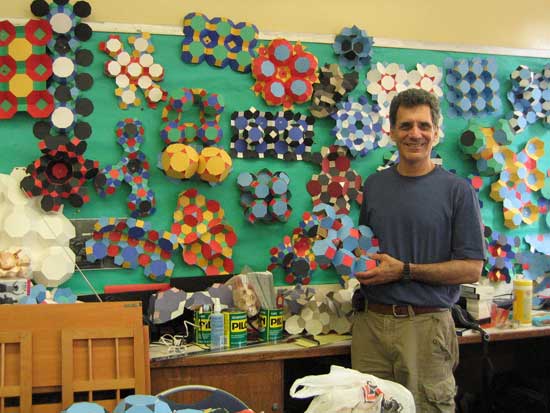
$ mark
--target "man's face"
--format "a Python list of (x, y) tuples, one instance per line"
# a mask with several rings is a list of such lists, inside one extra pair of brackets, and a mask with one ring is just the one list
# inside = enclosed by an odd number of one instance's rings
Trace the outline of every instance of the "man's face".
[(399, 151), (401, 162), (412, 164), (427, 162), (430, 158), (432, 147), (438, 136), (438, 129), (434, 126), (431, 115), (430, 109), (428, 105), (421, 105), (413, 107), (408, 107), (400, 106), (397, 111), (395, 124), (390, 133), (392, 139), (396, 144)]

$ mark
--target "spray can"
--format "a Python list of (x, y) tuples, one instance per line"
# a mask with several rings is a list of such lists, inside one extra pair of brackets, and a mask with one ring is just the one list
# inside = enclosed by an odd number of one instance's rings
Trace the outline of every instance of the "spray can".
[(519, 323), (520, 326), (532, 326), (532, 280), (517, 279), (513, 281), (513, 293), (514, 297), (513, 302), (513, 320)]
[(219, 349), (223, 349), (225, 345), (224, 326), (224, 316), (221, 312), (221, 306), (219, 298), (213, 298), (214, 303), (213, 310), (210, 316), (210, 348), (214, 350)]

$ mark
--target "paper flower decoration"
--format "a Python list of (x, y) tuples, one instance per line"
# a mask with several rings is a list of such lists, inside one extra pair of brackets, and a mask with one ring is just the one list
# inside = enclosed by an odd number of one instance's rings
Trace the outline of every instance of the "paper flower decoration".
[(307, 116), (289, 110), (276, 112), (263, 112), (252, 107), (244, 112), (234, 112), (231, 116), (231, 123), (232, 135), (230, 147), (230, 155), (240, 158), (264, 158), (268, 156), (286, 160), (308, 160), (310, 156), (314, 133), (313, 128), (315, 120), (312, 116)]
[(338, 214), (349, 214), (351, 208), (350, 201), (355, 201), (360, 205), (362, 201), (362, 178), (356, 171), (351, 168), (351, 162), (348, 155), (348, 151), (345, 147), (332, 145), (332, 146), (323, 148), (320, 154), (322, 159), (320, 163), (322, 170), (320, 174), (314, 174), (306, 186), (307, 190), (312, 197), (313, 205), (327, 204), (334, 208)]
[(291, 215), (292, 209), (289, 204), (291, 193), (289, 190), (290, 178), (286, 173), (280, 171), (273, 173), (267, 169), (262, 169), (258, 173), (254, 174), (247, 172), (242, 172), (237, 179), (237, 183), (241, 192), (240, 203), (249, 222), (253, 223), (258, 222), (286, 222)]
[(119, 35), (109, 35), (108, 40), (99, 44), (99, 49), (114, 59), (105, 62), (104, 71), (106, 75), (115, 79), (116, 86), (115, 95), (119, 97), (119, 105), (120, 109), (126, 109), (131, 105), (140, 107), (141, 101), (137, 95), (138, 88), (142, 90), (149, 107), (156, 108), (158, 103), (167, 99), (167, 93), (156, 83), (164, 79), (164, 68), (154, 61), (153, 52), (155, 50), (149, 33), (142, 33), (138, 36), (130, 36), (127, 41), (134, 49), (131, 54), (126, 51)]
[(530, 124), (534, 123), (540, 119), (545, 127), (550, 127), (550, 64), (546, 64), (540, 73), (532, 72), (527, 66), (521, 65), (516, 68), (510, 75), (512, 82), (512, 89), (507, 93), (508, 100), (513, 104), (513, 112), (508, 116), (510, 125), (514, 133), (520, 133)]
[(343, 29), (335, 38), (333, 45), (334, 53), (339, 56), (339, 63), (344, 67), (350, 69), (360, 69), (369, 64), (372, 56), (373, 38), (367, 35), (366, 31), (361, 29), (354, 25), (351, 28), (347, 27)]
[(451, 57), (445, 60), (446, 77), (445, 79), (448, 86), (448, 90), (446, 97), (449, 104), (449, 112), (452, 117), (459, 117), (470, 118), (473, 116), (483, 116), (499, 112), (502, 107), (500, 97), (498, 96), (500, 84), (497, 78), (497, 64), (493, 58), (484, 59), (480, 58), (453, 60)]
[(131, 191), (128, 197), (127, 205), (133, 218), (149, 216), (156, 211), (156, 203), (154, 192), (149, 186), (149, 162), (147, 161), (145, 153), (140, 150), (140, 147), (143, 142), (144, 129), (140, 120), (128, 118), (117, 123), (116, 128), (117, 143), (121, 145), (124, 151), (124, 155), (117, 164), (105, 166), (95, 178), (94, 185), (100, 196), (105, 197), (105, 196), (114, 194), (123, 182), (127, 184), (131, 187)]
[(47, 88), (46, 82), (52, 73), (52, 60), (46, 53), (46, 46), (52, 36), (52, 29), (46, 20), (29, 20), (25, 26), (15, 27), (8, 20), (0, 21), (0, 120), (12, 118), (19, 111), (25, 111), (35, 118), (43, 118), (49, 116), (54, 108), (53, 99)]
[(206, 61), (209, 65), (224, 68), (228, 66), (235, 71), (248, 73), (251, 69), (251, 61), (256, 55), (255, 50), (258, 40), (258, 30), (255, 25), (244, 22), (235, 23), (228, 18), (218, 17), (209, 20), (203, 13), (188, 13), (183, 19), (183, 30), (184, 38), (182, 42), (182, 49), (181, 58), (183, 62), (197, 64)]
[(346, 94), (350, 92), (357, 86), (359, 73), (355, 72), (343, 74), (337, 64), (326, 64), (321, 68), (318, 83), (314, 83), (313, 90), (312, 104), (309, 109), (312, 115), (317, 118), (323, 118), (328, 116), (337, 111), (336, 104), (340, 102)]
[(85, 249), (86, 253), (86, 258), (90, 263), (109, 257), (114, 258), (114, 264), (126, 268), (136, 269), (139, 265), (144, 268), (144, 274), (148, 277), (159, 282), (171, 276), (174, 268), (174, 264), (171, 259), (172, 253), (177, 247), (177, 236), (169, 232), (160, 233), (152, 229), (151, 223), (139, 219), (131, 218), (125, 220), (103, 217), (96, 222), (92, 236), (86, 243)]
[(342, 146), (348, 148), (351, 156), (365, 156), (368, 152), (377, 148), (382, 135), (382, 130), (383, 118), (380, 114), (378, 105), (369, 106), (366, 96), (361, 96), (358, 101), (350, 98), (346, 101), (337, 104), (337, 112), (331, 116), (336, 120), (336, 125), (331, 131), (336, 137), (335, 145)]
[(266, 46), (260, 46), (258, 50), (258, 57), (252, 60), (252, 74), (256, 81), (252, 89), (257, 95), (261, 95), (268, 105), (282, 105), (284, 109), (291, 109), (294, 103), (303, 103), (311, 99), (313, 91), (313, 85), (318, 79), (317, 71), (318, 67), (317, 58), (312, 54), (305, 51), (305, 47), (298, 42), (294, 45), (285, 39), (275, 39)]

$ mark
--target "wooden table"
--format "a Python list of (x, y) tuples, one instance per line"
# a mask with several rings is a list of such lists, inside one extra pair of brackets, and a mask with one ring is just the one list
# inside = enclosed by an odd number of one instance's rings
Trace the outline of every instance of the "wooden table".
[[(221, 388), (237, 396), (257, 412), (283, 412), (285, 390), (284, 385), (284, 362), (296, 359), (310, 359), (333, 356), (349, 356), (351, 340), (340, 342), (316, 347), (306, 348), (290, 343), (254, 347), (217, 353), (205, 353), (164, 360), (151, 359), (151, 390), (153, 394), (172, 387), (185, 384), (202, 384)], [(520, 340), (532, 338), (550, 336), (550, 327), (531, 327), (515, 329), (488, 329), (491, 343)], [(461, 348), (461, 358), (463, 353), (481, 354), (474, 344), (482, 342), (478, 332), (469, 332), (458, 338)], [(463, 373), (475, 369), (475, 365), (464, 360)], [(189, 402), (194, 399), (177, 398), (179, 402)], [(475, 373), (469, 372), (466, 377)]]

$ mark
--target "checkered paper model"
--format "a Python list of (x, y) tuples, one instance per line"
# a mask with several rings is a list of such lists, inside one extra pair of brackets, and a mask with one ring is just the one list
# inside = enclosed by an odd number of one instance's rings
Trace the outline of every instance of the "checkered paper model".
[(232, 135), (230, 147), (230, 155), (239, 158), (259, 158), (272, 157), (287, 160), (309, 160), (313, 143), (315, 117), (307, 116), (297, 112), (290, 111), (268, 112), (260, 111), (252, 106), (249, 110), (238, 112), (234, 112), (231, 116), (231, 125)]

